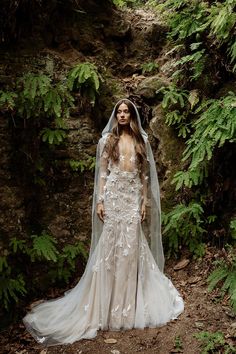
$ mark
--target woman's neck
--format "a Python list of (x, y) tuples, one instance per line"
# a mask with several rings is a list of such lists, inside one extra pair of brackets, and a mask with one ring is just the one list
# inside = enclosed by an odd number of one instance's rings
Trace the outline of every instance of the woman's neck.
[(119, 135), (124, 136), (128, 136), (129, 135), (130, 137), (131, 133), (131, 130), (129, 125), (125, 126), (123, 126), (121, 132), (121, 134)]

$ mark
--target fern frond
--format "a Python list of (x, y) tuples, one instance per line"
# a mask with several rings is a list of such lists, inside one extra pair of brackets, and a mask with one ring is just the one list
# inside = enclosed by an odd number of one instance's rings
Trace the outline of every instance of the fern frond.
[(225, 278), (227, 277), (228, 273), (227, 269), (224, 267), (220, 267), (218, 268), (212, 272), (208, 278), (209, 283), (208, 290), (211, 291), (215, 288), (217, 284)]
[(88, 62), (84, 62), (77, 65), (69, 72), (67, 82), (68, 86), (71, 91), (76, 90), (80, 90), (82, 94), (83, 94), (89, 98), (92, 104), (94, 104), (97, 93), (98, 94), (102, 78), (98, 71), (97, 67), (92, 63)]
[(235, 250), (231, 247), (227, 247), (228, 251), (227, 258), (221, 259), (217, 262), (215, 262), (216, 266), (215, 270), (210, 274), (207, 280), (209, 284), (208, 286), (208, 290), (211, 291), (216, 287), (220, 289), (220, 291), (223, 295), (227, 292), (230, 298), (230, 303), (232, 307), (236, 313), (236, 259)]
[(22, 275), (18, 275), (17, 279), (7, 278), (3, 276), (0, 276), (0, 300), (3, 305), (7, 310), (8, 308), (10, 303), (13, 301), (17, 302), (19, 298), (20, 295), (25, 295), (27, 292), (25, 286), (25, 282)]
[(1, 90), (0, 91), (0, 109), (3, 110), (13, 110), (15, 106), (17, 97), (18, 97), (16, 93), (12, 92), (5, 92)]
[(24, 240), (18, 239), (14, 237), (15, 238), (11, 238), (10, 241), (9, 245), (12, 249), (15, 254), (18, 251), (22, 251), (24, 253), (26, 246), (26, 240)]
[(2, 273), (4, 269), (8, 269), (9, 267), (7, 260), (7, 257), (5, 256), (0, 256), (0, 273)]
[(194, 255), (198, 257), (202, 257), (205, 252), (205, 245), (201, 242), (201, 238), (205, 231), (202, 226), (203, 222), (203, 215), (204, 211), (201, 205), (195, 202), (192, 202), (187, 205), (183, 204), (179, 204), (175, 206), (175, 208), (168, 213), (163, 213), (162, 219), (163, 227), (164, 227), (163, 232), (165, 242), (168, 242), (169, 255), (172, 253), (177, 253), (179, 245), (183, 245), (187, 246)]
[(58, 257), (58, 252), (55, 246), (56, 242), (57, 243), (56, 239), (49, 235), (45, 233), (39, 236), (37, 235), (32, 235), (33, 245), (33, 246), (32, 250), (30, 254), (32, 261), (34, 261), (36, 257), (39, 258), (43, 258), (50, 261), (56, 262)]

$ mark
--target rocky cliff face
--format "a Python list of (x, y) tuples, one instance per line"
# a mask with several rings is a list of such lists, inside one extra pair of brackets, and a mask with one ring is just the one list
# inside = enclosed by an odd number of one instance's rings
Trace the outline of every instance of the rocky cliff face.
[[(95, 155), (96, 145), (102, 128), (109, 117), (113, 104), (121, 97), (128, 96), (136, 103), (140, 110), (144, 127), (149, 133), (153, 148), (162, 187), (162, 197), (166, 206), (173, 203), (173, 187), (170, 187), (170, 179), (178, 167), (182, 149), (182, 144), (175, 136), (172, 130), (165, 126), (160, 104), (160, 97), (156, 97), (156, 90), (168, 82), (161, 70), (156, 74), (143, 73), (143, 63), (158, 62), (165, 39), (167, 28), (153, 15), (140, 10), (121, 12), (114, 9), (108, 0), (97, 3), (97, 1), (79, 1), (79, 8), (73, 8), (74, 2), (70, 1), (67, 5), (54, 3), (49, 8), (45, 7), (40, 16), (33, 12), (30, 17), (35, 19), (28, 31), (23, 14), (30, 10), (25, 8), (15, 18), (17, 36), (12, 34), (7, 37), (5, 49), (0, 52), (0, 80), (3, 85), (10, 84), (13, 77), (18, 77), (25, 71), (42, 72), (58, 77), (71, 66), (83, 61), (92, 61), (102, 70), (105, 80), (102, 85), (97, 103), (94, 108), (82, 104), (77, 106), (67, 121), (67, 130), (68, 136), (66, 144), (49, 150), (47, 154), (43, 186), (35, 183), (32, 172), (29, 166), (31, 156), (30, 149), (34, 149), (29, 138), (30, 131), (19, 131), (10, 117), (2, 116), (0, 127), (0, 154), (1, 209), (0, 224), (1, 232), (5, 238), (29, 234), (46, 228), (63, 243), (77, 239), (89, 241), (91, 226), (91, 205), (93, 186), (93, 174), (90, 170), (82, 173), (72, 171), (67, 160), (82, 160)], [(27, 145), (23, 138), (28, 135)], [(176, 146), (179, 152), (176, 155)]]

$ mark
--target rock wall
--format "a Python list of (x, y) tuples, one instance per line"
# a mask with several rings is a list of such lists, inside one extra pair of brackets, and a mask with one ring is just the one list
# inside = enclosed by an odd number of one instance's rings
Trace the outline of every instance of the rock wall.
[[(0, 130), (0, 152), (1, 211), (0, 222), (1, 233), (7, 238), (14, 236), (21, 237), (46, 228), (63, 243), (72, 242), (76, 239), (89, 241), (91, 229), (91, 209), (93, 186), (93, 172), (87, 170), (85, 173), (73, 172), (69, 166), (68, 160), (82, 160), (95, 155), (96, 145), (101, 131), (110, 115), (113, 104), (121, 97), (128, 96), (139, 106), (144, 127), (148, 131), (153, 148), (162, 187), (162, 198), (167, 208), (174, 202), (174, 191), (170, 184), (171, 176), (178, 167), (182, 149), (182, 144), (175, 136), (172, 130), (165, 126), (163, 114), (160, 108), (161, 97), (156, 96), (156, 90), (167, 83), (167, 79), (162, 75), (141, 74), (143, 63), (157, 60), (159, 51), (165, 40), (167, 28), (154, 16), (138, 10), (123, 13), (116, 10), (105, 1), (98, 7), (95, 1), (79, 1), (80, 9), (75, 15), (70, 6), (64, 8), (64, 12), (59, 8), (51, 8), (49, 17), (51, 21), (38, 19), (37, 26), (28, 36), (25, 34), (15, 43), (10, 42), (5, 50), (0, 53), (0, 82), (5, 85), (10, 83), (12, 79), (27, 71), (42, 72), (58, 77), (62, 76), (68, 68), (81, 61), (93, 61), (101, 70), (105, 78), (97, 104), (94, 108), (79, 105), (72, 113), (67, 122), (67, 143), (48, 152), (47, 167), (44, 177), (45, 185), (35, 185), (32, 180), (32, 176), (27, 169), (26, 156), (14, 126), (11, 117), (1, 117)], [(178, 154), (175, 153), (178, 145)]]

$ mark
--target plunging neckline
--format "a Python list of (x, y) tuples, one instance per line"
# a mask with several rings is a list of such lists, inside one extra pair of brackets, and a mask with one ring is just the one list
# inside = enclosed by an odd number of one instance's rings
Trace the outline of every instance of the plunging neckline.
[[(127, 144), (121, 143), (121, 141), (120, 139), (118, 144), (119, 152), (119, 164), (121, 169), (125, 171), (131, 172), (134, 170), (136, 163), (136, 157), (134, 144), (133, 139), (131, 143)], [(125, 147), (126, 147), (129, 146), (129, 148), (125, 153)]]
[[(131, 142), (127, 143), (121, 142), (121, 141), (120, 139), (118, 144), (119, 152), (120, 156), (124, 156), (125, 158), (133, 156), (135, 156), (135, 151), (134, 142), (132, 138)], [(127, 150), (125, 153), (125, 147), (129, 145), (132, 148), (128, 149)]]

